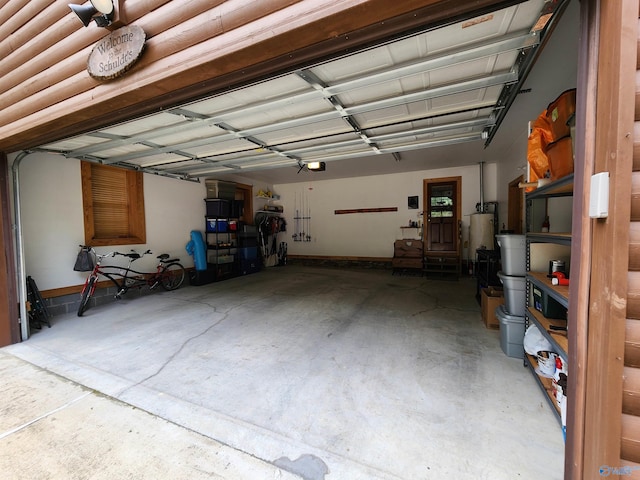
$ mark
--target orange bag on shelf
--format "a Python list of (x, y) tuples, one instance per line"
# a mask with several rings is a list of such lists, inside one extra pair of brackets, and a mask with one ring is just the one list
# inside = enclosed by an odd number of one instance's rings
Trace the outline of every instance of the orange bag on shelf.
[(547, 106), (547, 117), (550, 129), (553, 135), (553, 141), (557, 141), (569, 135), (570, 135), (570, 128), (567, 124), (572, 115), (575, 113), (576, 103), (576, 89), (574, 88), (565, 91)]
[[(547, 112), (545, 109), (533, 123), (531, 132), (528, 139), (527, 158), (531, 174), (528, 181), (533, 182), (539, 179), (550, 177), (550, 162), (545, 152), (547, 145), (553, 141), (553, 137), (547, 116)], [(532, 177), (534, 173), (536, 178)]]
[(551, 176), (551, 180), (556, 180), (574, 172), (573, 152), (572, 149), (571, 136), (569, 135), (549, 144), (546, 148), (546, 153), (549, 160)]

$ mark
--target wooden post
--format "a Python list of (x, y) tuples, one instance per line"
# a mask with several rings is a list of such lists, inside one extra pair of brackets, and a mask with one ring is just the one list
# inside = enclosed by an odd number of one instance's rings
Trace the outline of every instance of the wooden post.
[[(596, 106), (597, 116), (595, 128), (589, 132), (595, 134), (594, 172), (609, 172), (610, 180), (609, 216), (605, 219), (590, 220), (593, 230), (591, 249), (592, 268), (588, 318), (588, 350), (586, 362), (586, 377), (584, 423), (584, 450), (582, 476), (569, 478), (597, 478), (600, 466), (621, 467), (622, 400), (624, 359), (625, 323), (627, 312), (628, 258), (634, 117), (638, 10), (638, 0), (619, 0), (611, 2), (588, 2), (600, 8)], [(585, 296), (579, 295), (577, 301), (582, 305)], [(584, 185), (590, 180), (585, 174)]]

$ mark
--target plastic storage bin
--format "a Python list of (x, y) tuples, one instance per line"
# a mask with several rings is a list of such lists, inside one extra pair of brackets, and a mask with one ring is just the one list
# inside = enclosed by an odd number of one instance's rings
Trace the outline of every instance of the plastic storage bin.
[(260, 265), (258, 259), (240, 259), (240, 274), (245, 275), (260, 272)]
[(256, 246), (251, 246), (253, 247), (243, 247), (239, 249), (240, 254), (240, 258), (243, 260), (254, 260), (258, 258), (258, 250)]
[(525, 322), (524, 317), (512, 315), (505, 311), (504, 305), (501, 305), (496, 308), (495, 314), (500, 323), (500, 340), (501, 348), (506, 355), (510, 357), (523, 359), (524, 354), (524, 349), (523, 344), (525, 329)]
[(230, 214), (230, 201), (222, 199), (205, 199), (206, 205), (206, 215), (213, 217), (222, 217), (227, 218)]
[(212, 219), (208, 218), (206, 221), (206, 231), (211, 233), (212, 232), (216, 232), (223, 233), (228, 231), (228, 223), (226, 220)]
[(212, 179), (206, 179), (205, 184), (207, 192), (207, 199), (225, 199), (231, 201), (235, 200), (236, 187), (236, 183)]
[(501, 257), (502, 271), (505, 275), (516, 276), (524, 276), (526, 273), (526, 239), (525, 235), (511, 234), (500, 234), (496, 236), (496, 240), (500, 248)]
[(498, 272), (497, 274), (504, 288), (505, 306), (507, 313), (511, 315), (520, 316), (524, 317), (526, 306), (525, 299), (526, 281), (524, 276), (513, 276), (505, 275), (504, 272)]

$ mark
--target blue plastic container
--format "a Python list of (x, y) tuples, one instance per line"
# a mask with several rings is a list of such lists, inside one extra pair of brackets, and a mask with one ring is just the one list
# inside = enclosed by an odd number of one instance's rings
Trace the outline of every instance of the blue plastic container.
[(191, 240), (187, 244), (185, 248), (188, 254), (193, 256), (196, 270), (207, 270), (206, 245), (203, 236), (202, 232), (194, 229), (191, 233)]
[(225, 233), (228, 231), (229, 224), (227, 220), (224, 220), (208, 218), (206, 222), (206, 228), (207, 232), (212, 233), (212, 232)]

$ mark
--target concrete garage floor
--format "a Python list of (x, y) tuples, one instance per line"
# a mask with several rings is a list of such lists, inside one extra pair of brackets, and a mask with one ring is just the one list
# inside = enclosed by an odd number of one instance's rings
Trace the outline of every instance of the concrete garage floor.
[[(439, 281), (421, 277), (393, 276), (387, 271), (286, 266), (205, 286), (184, 288), (94, 307), (81, 318), (71, 314), (53, 318), (53, 328), (37, 331), (27, 342), (0, 349), (2, 376), (19, 361), (20, 381), (44, 375), (47, 393), (22, 391), (19, 405), (3, 409), (0, 468), (15, 478), (36, 478), (20, 474), (27, 460), (15, 460), (35, 449), (35, 457), (56, 456), (59, 469), (73, 472), (83, 460), (83, 432), (102, 426), (100, 442), (110, 446), (101, 461), (110, 463), (110, 470), (76, 478), (160, 478), (157, 471), (166, 471), (171, 478), (221, 478), (302, 478), (306, 480), (409, 479), (562, 479), (564, 445), (561, 431), (540, 390), (520, 360), (507, 357), (500, 349), (498, 332), (484, 329), (475, 297), (475, 280)], [(49, 411), (60, 407), (54, 417), (78, 434), (78, 455), (67, 463), (59, 455), (69, 442), (59, 444), (28, 432), (48, 428), (44, 419), (12, 433), (40, 410)], [(136, 465), (152, 465), (155, 475), (129, 474)]]

